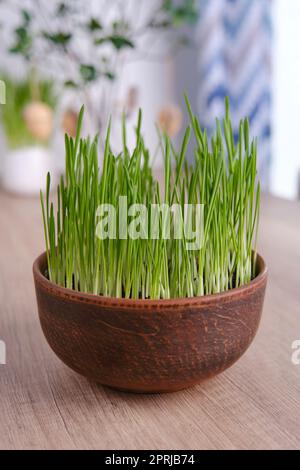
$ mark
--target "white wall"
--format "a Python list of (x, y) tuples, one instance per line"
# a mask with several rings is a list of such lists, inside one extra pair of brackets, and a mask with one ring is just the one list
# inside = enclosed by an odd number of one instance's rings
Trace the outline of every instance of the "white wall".
[[(149, 149), (152, 156), (157, 148), (158, 138), (155, 125), (161, 108), (166, 105), (175, 102), (174, 97), (174, 81), (173, 79), (174, 69), (172, 61), (164, 62), (158, 62), (143, 60), (126, 65), (120, 81), (121, 83), (121, 94), (125, 94), (125, 90), (132, 86), (138, 88), (138, 106), (143, 110), (143, 117), (142, 128), (146, 145)], [(131, 148), (135, 140), (135, 129), (137, 118), (138, 110), (136, 110), (135, 115), (127, 121), (128, 143)], [(113, 137), (115, 142), (119, 142), (119, 150), (121, 146), (121, 122), (113, 128)], [(156, 158), (156, 165), (161, 167), (162, 163), (160, 158)]]
[(274, 103), (273, 114), (274, 118), (273, 161), (271, 180), (271, 190), (276, 195), (289, 198), (297, 198), (300, 167), (300, 50), (300, 0), (274, 0)]

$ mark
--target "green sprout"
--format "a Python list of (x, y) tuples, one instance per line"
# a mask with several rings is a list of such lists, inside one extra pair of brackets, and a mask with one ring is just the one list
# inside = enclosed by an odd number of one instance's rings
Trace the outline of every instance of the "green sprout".
[[(167, 135), (160, 137), (164, 160), (164, 182), (163, 189), (153, 175), (150, 156), (141, 133), (142, 112), (138, 117), (135, 146), (132, 152), (127, 146), (126, 123), (123, 118), (123, 143), (121, 152), (117, 155), (112, 152), (110, 141), (110, 123), (106, 135), (102, 167), (100, 172), (98, 161), (98, 141), (80, 138), (83, 115), (83, 107), (80, 114), (76, 138), (65, 136), (66, 158), (66, 171), (57, 188), (57, 199), (55, 205), (50, 200), (50, 175), (47, 176), (46, 194), (41, 193), (41, 199), (45, 236), (48, 267), (46, 274), (52, 282), (64, 287), (103, 296), (137, 299), (163, 299), (192, 297), (220, 293), (249, 283), (256, 275), (256, 245), (260, 200), (260, 186), (257, 180), (257, 140), (250, 141), (248, 119), (241, 120), (238, 144), (234, 142), (229, 110), (229, 101), (226, 99), (226, 114), (222, 123), (217, 119), (215, 133), (209, 142), (206, 130), (201, 129), (199, 122), (186, 98), (190, 124), (185, 133), (181, 148), (177, 152)], [(111, 204), (116, 207), (118, 217), (123, 209), (118, 205), (119, 197), (127, 197), (128, 205), (143, 204), (148, 210), (152, 204), (179, 204), (182, 208), (186, 204), (203, 204), (203, 240), (200, 248), (188, 251), (185, 238), (179, 239), (174, 236), (176, 222), (173, 216), (170, 220), (172, 236), (166, 239), (162, 236), (165, 222), (163, 215), (159, 214), (159, 237), (122, 238), (118, 235), (102, 239), (96, 236), (97, 222), (97, 208), (102, 204)], [(192, 130), (195, 136), (194, 163), (189, 163), (187, 157)], [(193, 213), (192, 222), (196, 220)]]

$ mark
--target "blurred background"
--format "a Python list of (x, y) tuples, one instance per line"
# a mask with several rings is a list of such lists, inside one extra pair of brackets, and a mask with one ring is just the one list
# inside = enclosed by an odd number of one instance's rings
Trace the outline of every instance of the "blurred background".
[[(300, 0), (121, 0), (67, 0), (63, 1), (31, 0), (0, 0), (0, 97), (1, 101), (0, 158), (0, 173), (3, 188), (21, 195), (37, 193), (44, 186), (45, 174), (49, 169), (58, 177), (64, 167), (64, 132), (74, 135), (80, 106), (84, 103), (86, 108), (84, 132), (104, 135), (109, 115), (113, 120), (113, 139), (117, 150), (121, 143), (121, 115), (126, 114), (132, 140), (134, 136), (134, 125), (139, 107), (143, 108), (143, 130), (147, 144), (154, 155), (157, 149), (157, 129), (164, 129), (178, 144), (187, 121), (183, 93), (187, 93), (201, 123), (210, 132), (217, 117), (222, 117), (224, 110), (224, 97), (229, 95), (234, 129), (237, 134), (240, 117), (249, 116), (253, 136), (257, 136), (259, 143), (259, 173), (264, 190), (281, 197), (295, 199), (300, 198), (300, 155), (297, 144), (300, 127), (298, 115), (300, 104)], [(158, 168), (162, 164), (158, 155), (155, 163)]]

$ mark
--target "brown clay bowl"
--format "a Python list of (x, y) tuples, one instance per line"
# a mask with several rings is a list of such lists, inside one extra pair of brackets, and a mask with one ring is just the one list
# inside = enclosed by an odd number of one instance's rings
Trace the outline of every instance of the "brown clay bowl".
[(239, 359), (249, 346), (257, 331), (261, 316), (267, 279), (267, 270), (263, 259), (258, 255), (256, 278), (247, 285), (224, 293), (197, 298), (169, 300), (136, 300), (109, 298), (81, 293), (57, 286), (49, 281), (44, 274), (46, 270), (46, 257), (44, 252), (34, 263), (33, 270), (40, 322), (47, 341), (52, 349), (63, 362), (77, 372), (98, 383), (121, 390), (135, 392), (171, 392), (186, 388), (223, 371)]

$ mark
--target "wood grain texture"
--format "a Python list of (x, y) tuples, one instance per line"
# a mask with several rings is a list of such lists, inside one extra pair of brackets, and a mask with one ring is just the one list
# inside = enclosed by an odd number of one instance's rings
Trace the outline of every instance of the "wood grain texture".
[(259, 248), (269, 267), (269, 280), (261, 326), (252, 346), (234, 366), (219, 376), (188, 390), (168, 395), (136, 395), (119, 393), (89, 382), (64, 366), (47, 345), (39, 324), (31, 269), (33, 260), (43, 249), (43, 237), (38, 200), (14, 198), (3, 193), (0, 198), (0, 338), (7, 343), (7, 364), (0, 367), (0, 449), (7, 449), (180, 449), (279, 449), (294, 449), (300, 447), (300, 367), (291, 363), (292, 342), (300, 337), (300, 204), (267, 197), (263, 201), (263, 206)]

